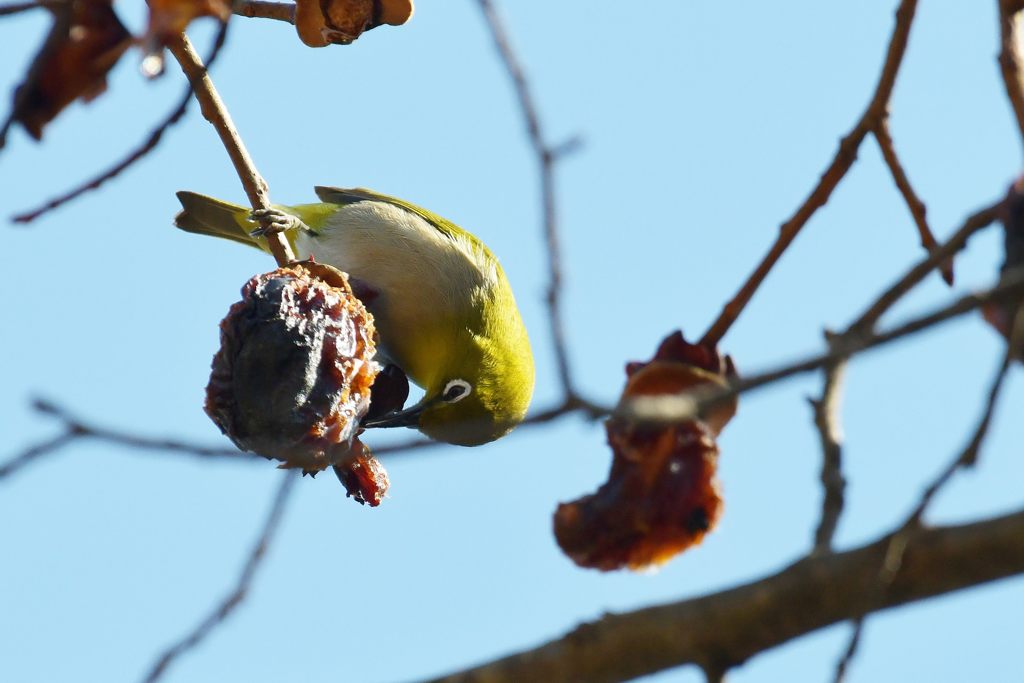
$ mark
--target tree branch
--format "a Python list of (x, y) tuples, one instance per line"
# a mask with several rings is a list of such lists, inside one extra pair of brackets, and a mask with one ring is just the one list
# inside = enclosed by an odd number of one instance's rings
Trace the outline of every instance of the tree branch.
[[(873, 132), (885, 162), (890, 171), (895, 184), (907, 206), (917, 227), (921, 246), (930, 253), (939, 246), (927, 222), (925, 205), (916, 194), (896, 153), (894, 144), (889, 130), (888, 117), (883, 117), (877, 121)], [(952, 285), (954, 281), (953, 260), (951, 258), (942, 262), (940, 267), (942, 276), (948, 285)]]
[(259, 537), (248, 557), (239, 576), (235, 587), (195, 629), (163, 652), (157, 659), (147, 676), (143, 679), (145, 683), (152, 683), (158, 680), (176, 659), (197, 646), (219, 626), (223, 624), (247, 597), (255, 576), (274, 538), (297, 476), (290, 470), (284, 474)]
[(937, 494), (942, 490), (959, 470), (974, 466), (977, 461), (980, 449), (988, 432), (995, 408), (1011, 364), (1016, 357), (1024, 340), (1024, 307), (1019, 307), (1014, 315), (1011, 334), (1007, 344), (1007, 348), (990, 388), (982, 415), (967, 446), (936, 478), (925, 490), (913, 512), (905, 523), (907, 527), (919, 525), (928, 507)]
[(54, 453), (74, 441), (79, 436), (74, 430), (68, 430), (63, 433), (35, 444), (27, 448), (19, 454), (0, 465), (0, 481), (40, 458)]
[(852, 630), (848, 642), (843, 654), (838, 661), (836, 667), (835, 674), (833, 679), (834, 683), (841, 683), (845, 680), (847, 671), (857, 653), (864, 627), (865, 621), (864, 617), (860, 616), (852, 620)]
[[(253, 209), (258, 210), (270, 208), (268, 185), (256, 169), (252, 160), (206, 70), (187, 37), (183, 33), (178, 41), (171, 41), (169, 48), (189, 80), (204, 116), (215, 128), (233, 164)], [(270, 249), (278, 264), (282, 267), (295, 260), (295, 255), (283, 233), (265, 235)]]
[(32, 403), (35, 410), (59, 420), (64, 428), (61, 434), (32, 446), (0, 466), (0, 479), (9, 476), (43, 456), (49, 455), (74, 441), (90, 439), (137, 450), (174, 452), (204, 459), (215, 458), (226, 458), (242, 462), (262, 462), (262, 457), (240, 451), (236, 448), (218, 448), (189, 443), (174, 439), (154, 438), (91, 424), (73, 415), (65, 409), (45, 400), (38, 399)]
[(950, 258), (964, 247), (972, 235), (996, 221), (1003, 204), (1001, 200), (977, 211), (966, 219), (964, 223), (950, 239), (935, 249), (880, 295), (847, 329), (844, 336), (869, 331), (891, 307), (942, 262)]
[(524, 71), (510, 43), (502, 21), (490, 0), (477, 0), (493, 40), (495, 48), (513, 85), (539, 169), (542, 201), (543, 227), (547, 250), (549, 278), (546, 299), (557, 367), (566, 402), (572, 402), (578, 398), (571, 372), (567, 340), (561, 306), (562, 274), (561, 242), (558, 228), (554, 171), (556, 163), (567, 154), (577, 149), (580, 143), (576, 138), (555, 147), (545, 140), (539, 115)]
[[(141, 145), (129, 153), (126, 157), (95, 177), (31, 210), (13, 216), (12, 220), (17, 223), (28, 223), (74, 199), (89, 191), (97, 189), (107, 181), (112, 179), (141, 159), (157, 147), (166, 131), (182, 119), (186, 112), (192, 95), (192, 88), (190, 84), (186, 89), (180, 101), (166, 118), (158, 124)], [(212, 67), (226, 39), (228, 23), (222, 22), (205, 67), (207, 71)]]
[(833, 538), (844, 507), (844, 492), (846, 483), (842, 470), (842, 437), (839, 413), (843, 380), (847, 362), (847, 358), (841, 358), (825, 366), (825, 380), (821, 400), (810, 400), (814, 413), (814, 421), (819, 433), (823, 456), (821, 479), (823, 490), (823, 499), (820, 519), (815, 535), (813, 553), (825, 553), (831, 551)]
[(712, 408), (738, 395), (796, 375), (816, 370), (842, 358), (852, 356), (872, 348), (884, 345), (930, 328), (941, 323), (973, 311), (989, 303), (1012, 301), (1024, 295), (1024, 271), (1003, 280), (993, 288), (963, 297), (884, 332), (848, 334), (838, 335), (829, 351), (770, 370), (740, 378), (724, 388), (710, 387), (674, 394), (638, 397), (622, 402), (613, 413), (618, 417), (638, 422), (661, 424), (698, 418)]
[(52, 10), (59, 8), (68, 4), (69, 0), (33, 0), (33, 1), (14, 3), (5, 5), (0, 5), (0, 16), (6, 16), (16, 14), (35, 9), (39, 9), (43, 8)]
[(791, 217), (781, 226), (778, 237), (760, 263), (735, 295), (727, 304), (702, 338), (701, 343), (716, 346), (741, 313), (770, 271), (810, 218), (826, 203), (835, 189), (855, 162), (859, 148), (864, 139), (887, 114), (887, 108), (899, 69), (902, 63), (915, 13), (918, 0), (902, 0), (896, 12), (896, 20), (881, 73), (873, 95), (864, 113), (849, 134), (843, 138), (833, 159), (810, 194)]
[(879, 569), (885, 561), (890, 537), (886, 536), (866, 546), (847, 552), (804, 558), (773, 576), (711, 595), (622, 614), (610, 614), (593, 623), (584, 624), (560, 639), (469, 670), (435, 679), (430, 683), (501, 683), (517, 681), (585, 680), (589, 683), (616, 683), (688, 663), (720, 670), (741, 664), (755, 655), (803, 635), (847, 619), (1018, 574), (1024, 574), (1024, 514), (1023, 510), (1008, 515), (961, 526), (915, 530), (908, 538), (902, 569), (883, 590), (882, 599), (873, 605), (871, 594), (879, 584)]

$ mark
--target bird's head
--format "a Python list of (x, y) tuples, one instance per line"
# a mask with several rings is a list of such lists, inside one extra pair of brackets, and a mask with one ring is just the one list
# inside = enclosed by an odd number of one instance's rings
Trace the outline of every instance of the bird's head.
[(462, 446), (476, 446), (493, 441), (505, 435), (524, 419), (532, 396), (534, 381), (533, 358), (525, 331), (519, 323), (497, 335), (468, 334), (458, 345), (458, 353), (446, 353), (447, 361), (427, 384), (424, 398), (414, 406), (369, 422), (366, 427), (393, 427), (404, 426), (416, 428), (432, 439)]

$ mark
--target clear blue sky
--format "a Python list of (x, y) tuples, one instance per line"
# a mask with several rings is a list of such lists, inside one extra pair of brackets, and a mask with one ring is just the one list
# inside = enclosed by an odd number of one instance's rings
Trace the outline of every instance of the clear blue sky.
[[(501, 3), (552, 138), (582, 135), (586, 147), (559, 168), (560, 209), (566, 244), (566, 305), (573, 366), (587, 395), (611, 403), (621, 388), (625, 361), (646, 358), (672, 328), (700, 334), (809, 189), (868, 100), (892, 25), (895, 2), (645, 3), (633, 10), (579, 1)], [(172, 668), (166, 681), (405, 681), (448, 671), (539, 643), (600, 615), (705, 593), (771, 573), (806, 551), (818, 516), (820, 452), (805, 397), (820, 392), (820, 377), (807, 377), (745, 398), (720, 444), (726, 515), (706, 542), (651, 575), (578, 570), (556, 547), (550, 529), (554, 505), (594, 489), (605, 476), (610, 458), (601, 427), (573, 418), (472, 450), (448, 447), (391, 460), (392, 495), (379, 509), (360, 508), (330, 476), (300, 481), (278, 538), (249, 598), (230, 623)], [(306, 49), (286, 24), (237, 19), (213, 75), (277, 202), (309, 202), (314, 184), (363, 185), (418, 202), (474, 231), (500, 256), (519, 298), (539, 360), (535, 408), (549, 406), (559, 393), (542, 299), (545, 282), (537, 180), (518, 111), (474, 1), (422, 2), (409, 26), (374, 30), (349, 48)], [(153, 154), (123, 177), (29, 227), (3, 227), (6, 296), (0, 326), (0, 458), (53, 433), (54, 425), (29, 409), (31, 396), (46, 396), (91, 420), (148, 434), (225, 444), (200, 407), (219, 321), (247, 277), (272, 266), (259, 252), (180, 233), (170, 227), (179, 188), (240, 200), (245, 196), (213, 131), (194, 109)], [(0, 679), (11, 681), (136, 681), (157, 652), (191, 628), (232, 584), (280, 477), (270, 463), (215, 464), (83, 443), (0, 484)], [(922, 487), (966, 442), (1001, 351), (999, 339), (975, 316), (858, 360), (850, 369), (843, 413), (850, 487), (838, 541), (847, 548), (877, 537), (907, 514)], [(998, 76), (995, 3), (922, 3), (892, 105), (892, 126), (899, 152), (941, 239), (968, 213), (1001, 194), (1020, 166), (1020, 144)], [(869, 139), (854, 170), (786, 256), (723, 344), (743, 372), (757, 370), (821, 347), (821, 329), (845, 324), (920, 253), (913, 225)], [(876, 616), (870, 620), (850, 680), (1020, 681), (1024, 579), (1015, 579)], [(16, 131), (0, 157), (0, 214), (23, 210), (90, 175), (137, 143), (180, 95), (184, 79), (173, 69), (156, 84), (141, 83), (133, 53), (112, 74), (110, 92), (89, 106), (75, 105), (48, 128), (42, 146)], [(1015, 370), (977, 471), (960, 476), (936, 503), (932, 521), (966, 521), (1015, 509), (1021, 504), (1023, 426), (1010, 418), (1024, 390)], [(849, 629), (841, 624), (751, 660), (730, 681), (828, 681)], [(9, 93), (45, 33), (46, 17), (24, 15), (0, 21), (4, 59), (0, 89)], [(999, 262), (1000, 233), (990, 229), (957, 261), (957, 294), (991, 282)], [(933, 276), (888, 321), (955, 296)], [(686, 667), (649, 678), (660, 682), (701, 680)], [(212, 33), (205, 24), (195, 34), (204, 46)]]

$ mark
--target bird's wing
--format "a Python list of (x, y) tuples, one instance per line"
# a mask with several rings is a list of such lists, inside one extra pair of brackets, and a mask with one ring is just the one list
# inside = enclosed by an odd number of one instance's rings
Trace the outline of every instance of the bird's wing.
[(453, 240), (465, 240), (475, 245), (483, 246), (475, 236), (440, 216), (409, 202), (393, 197), (381, 194), (362, 188), (342, 188), (323, 186), (316, 186), (315, 191), (321, 201), (341, 205), (347, 205), (357, 203), (361, 201), (374, 201), (385, 202), (411, 212), (424, 220), (445, 236)]

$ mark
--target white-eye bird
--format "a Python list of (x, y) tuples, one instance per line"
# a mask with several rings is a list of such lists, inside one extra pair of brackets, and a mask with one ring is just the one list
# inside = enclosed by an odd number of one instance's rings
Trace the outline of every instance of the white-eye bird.
[(379, 427), (410, 426), (437, 440), (467, 446), (483, 444), (504, 436), (525, 417), (534, 386), (534, 365), (528, 337), (510, 286), (498, 260), (479, 239), (445, 219), (405, 201), (366, 190), (315, 187), (320, 203), (281, 207), (253, 215), (247, 208), (191, 192), (176, 193), (184, 209), (175, 217), (175, 225), (185, 231), (229, 239), (267, 250), (266, 239), (253, 235), (254, 215), (272, 230), (284, 231), (298, 256), (331, 265), (349, 274), (370, 296), (359, 295), (374, 316), (382, 354), (425, 391), (424, 398), (413, 407), (389, 414), (366, 425)]

